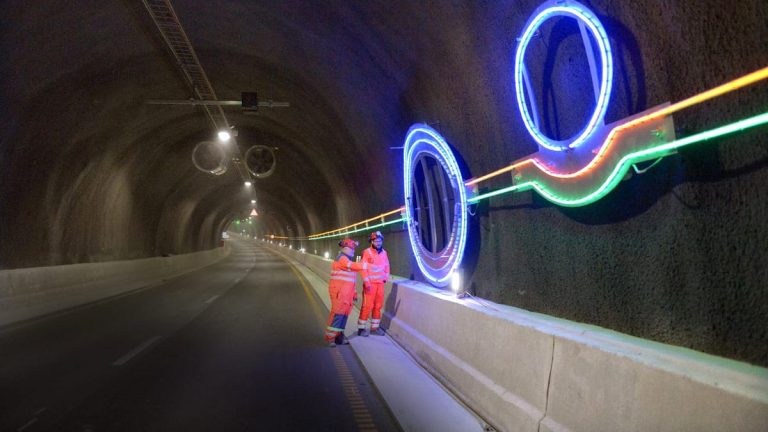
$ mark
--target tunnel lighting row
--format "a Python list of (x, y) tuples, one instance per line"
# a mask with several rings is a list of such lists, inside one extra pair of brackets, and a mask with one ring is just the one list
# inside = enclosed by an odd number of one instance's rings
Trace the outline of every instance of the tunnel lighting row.
[[(229, 143), (233, 135), (233, 133), (228, 130), (224, 129), (217, 132), (217, 137), (220, 143), (224, 144)], [(254, 184), (250, 181), (244, 181), (244, 187), (249, 188)], [(256, 204), (256, 200), (252, 199), (250, 204), (255, 205)], [(256, 216), (258, 214), (254, 215), (252, 211), (252, 216)]]
[[(671, 114), (727, 93), (740, 89), (768, 78), (768, 67), (759, 70), (674, 104), (658, 107), (641, 116), (604, 125), (603, 120), (610, 96), (612, 69), (610, 46), (604, 29), (595, 15), (582, 5), (574, 1), (553, 0), (545, 3), (536, 10), (526, 25), (518, 44), (515, 60), (515, 86), (519, 109), (526, 129), (539, 146), (539, 151), (496, 171), (464, 182), (452, 151), (442, 136), (426, 125), (416, 124), (409, 129), (404, 145), (404, 186), (406, 202), (404, 206), (347, 226), (303, 237), (270, 237), (291, 240), (318, 240), (349, 235), (402, 222), (406, 223), (412, 248), (419, 267), (426, 279), (436, 286), (445, 286), (460, 279), (458, 272), (466, 242), (468, 207), (482, 200), (513, 192), (534, 190), (544, 198), (558, 205), (571, 207), (588, 205), (602, 198), (612, 190), (635, 164), (668, 156), (681, 147), (714, 139), (725, 135), (768, 124), (768, 112), (676, 140)], [(599, 90), (596, 85), (596, 107), (586, 126), (575, 138), (565, 141), (553, 141), (538, 131), (532, 92), (528, 91), (529, 110), (523, 90), (530, 87), (523, 60), (525, 50), (532, 36), (545, 20), (560, 16), (575, 18), (581, 26), (585, 26), (597, 43), (601, 62)], [(435, 157), (450, 180), (457, 201), (450, 238), (444, 250), (434, 253), (424, 249), (413, 217), (412, 186), (415, 160), (425, 154)], [(505, 173), (512, 173), (512, 185), (480, 195), (476, 194), (477, 184)], [(593, 81), (597, 82), (596, 66), (591, 56), (591, 44), (581, 28), (593, 75)], [(566, 148), (565, 163), (562, 154)], [(385, 220), (395, 214), (395, 219)]]

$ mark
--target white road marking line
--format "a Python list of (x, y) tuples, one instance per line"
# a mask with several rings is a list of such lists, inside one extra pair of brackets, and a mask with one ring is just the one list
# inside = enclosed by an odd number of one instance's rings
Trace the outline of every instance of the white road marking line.
[(156, 336), (146, 341), (128, 353), (124, 356), (112, 363), (113, 366), (121, 366), (126, 363), (141, 352), (150, 346), (155, 342), (161, 338), (161, 336)]
[(216, 300), (219, 296), (220, 295), (215, 295), (213, 296), (205, 302), (205, 303), (209, 304)]
[(36, 418), (34, 418), (22, 426), (17, 429), (17, 432), (21, 432), (39, 420)]
[(33, 414), (36, 415), (36, 416), (41, 414), (42, 413), (47, 410), (47, 407), (43, 407), (38, 410), (38, 411)]

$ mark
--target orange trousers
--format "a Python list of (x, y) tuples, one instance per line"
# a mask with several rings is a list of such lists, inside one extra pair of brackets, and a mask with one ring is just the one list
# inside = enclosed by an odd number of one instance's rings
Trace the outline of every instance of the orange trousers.
[(341, 335), (344, 331), (348, 317), (351, 311), (354, 300), (356, 294), (354, 285), (338, 287), (340, 286), (333, 284), (329, 288), (329, 294), (331, 301), (331, 306), (330, 315), (328, 320), (325, 334), (325, 338), (328, 342), (332, 341)]
[(358, 329), (364, 329), (369, 317), (371, 317), (371, 331), (376, 331), (379, 327), (381, 320), (381, 309), (383, 305), (384, 297), (384, 288), (385, 284), (374, 282), (370, 284), (370, 289), (363, 289), (363, 301), (358, 321)]

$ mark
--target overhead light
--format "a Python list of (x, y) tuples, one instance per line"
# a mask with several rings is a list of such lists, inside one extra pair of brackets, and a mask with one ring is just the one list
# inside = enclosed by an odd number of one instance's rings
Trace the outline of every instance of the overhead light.
[(251, 204), (256, 204), (256, 200), (251, 200)]
[(252, 182), (249, 181), (245, 181), (244, 184), (247, 188), (248, 187), (252, 186)]
[(223, 130), (218, 132), (218, 138), (220, 142), (224, 143), (228, 142), (231, 138), (231, 134), (229, 131)]

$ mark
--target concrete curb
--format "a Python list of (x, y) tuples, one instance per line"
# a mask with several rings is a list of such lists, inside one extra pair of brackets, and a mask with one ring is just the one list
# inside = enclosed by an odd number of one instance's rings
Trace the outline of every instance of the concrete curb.
[[(500, 430), (543, 431), (717, 431), (725, 430), (762, 431), (768, 423), (768, 369), (665, 344), (649, 341), (601, 328), (560, 319), (478, 299), (458, 299), (446, 292), (412, 281), (398, 279), (387, 288), (385, 304), (388, 333), (428, 370), (472, 409)], [(316, 256), (267, 244), (321, 275), (327, 274), (328, 261)]]
[(166, 257), (156, 257), (144, 259), (17, 269), (0, 271), (0, 326), (7, 325), (104, 299), (161, 282), (165, 279), (198, 269), (217, 262), (230, 254), (231, 249), (226, 246), (207, 251)]
[[(355, 305), (356, 311), (352, 312), (345, 331), (355, 352), (403, 430), (407, 432), (437, 431), (446, 432), (460, 432), (483, 431), (486, 424), (458, 400), (444, 386), (425, 370), (403, 349), (392, 338), (373, 336), (366, 338), (356, 336), (356, 318), (360, 309)], [(285, 255), (285, 249), (266, 246), (275, 253), (294, 264), (303, 264), (295, 266), (326, 306), (330, 309), (330, 301), (327, 290), (330, 273), (330, 261), (322, 259), (311, 266), (323, 271), (319, 273), (296, 259), (309, 263), (320, 257), (293, 254)]]

